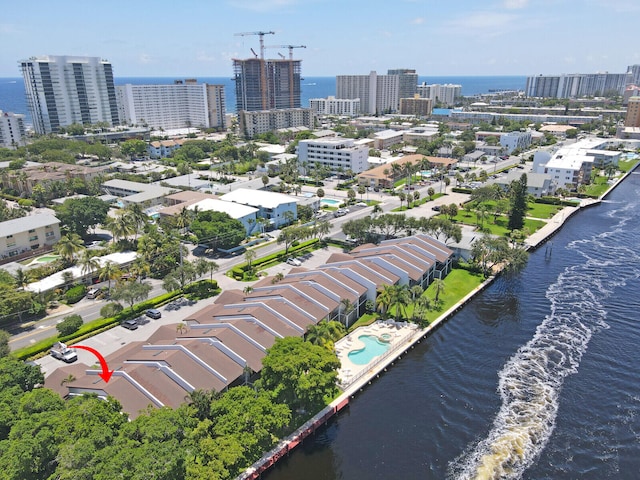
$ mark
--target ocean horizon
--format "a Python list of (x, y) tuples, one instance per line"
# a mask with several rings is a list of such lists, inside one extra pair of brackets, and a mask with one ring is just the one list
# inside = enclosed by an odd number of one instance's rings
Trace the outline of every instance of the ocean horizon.
[[(524, 90), (527, 76), (517, 75), (511, 76), (418, 76), (418, 83), (437, 84), (458, 84), (462, 86), (462, 96), (471, 96), (489, 93), (501, 90)], [(187, 78), (194, 78), (201, 83), (220, 84), (225, 86), (226, 107), (227, 113), (235, 113), (235, 84), (231, 77), (189, 76), (173, 76), (147, 77), (114, 77), (115, 85), (134, 84), (170, 84), (177, 80), (183, 80)], [(25, 121), (28, 125), (32, 125), (31, 116), (26, 103), (24, 82), (22, 77), (0, 77), (0, 111), (25, 114)], [(336, 94), (336, 76), (309, 76), (303, 78), (301, 85), (301, 103), (303, 107), (308, 108), (310, 98), (325, 98)]]

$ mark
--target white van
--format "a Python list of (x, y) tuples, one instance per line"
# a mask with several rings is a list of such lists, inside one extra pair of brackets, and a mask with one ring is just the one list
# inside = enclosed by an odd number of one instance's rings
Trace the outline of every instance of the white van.
[(88, 299), (95, 299), (97, 296), (99, 292), (99, 290), (95, 289), (91, 289), (87, 292), (86, 297)]

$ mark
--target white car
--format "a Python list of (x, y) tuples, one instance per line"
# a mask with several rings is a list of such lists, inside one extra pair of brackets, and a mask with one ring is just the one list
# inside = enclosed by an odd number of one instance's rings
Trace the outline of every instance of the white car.
[(289, 257), (286, 261), (287, 264), (294, 266), (300, 266), (303, 264), (296, 258)]
[(359, 202), (354, 205), (356, 206), (362, 207), (366, 207), (368, 206), (366, 202)]

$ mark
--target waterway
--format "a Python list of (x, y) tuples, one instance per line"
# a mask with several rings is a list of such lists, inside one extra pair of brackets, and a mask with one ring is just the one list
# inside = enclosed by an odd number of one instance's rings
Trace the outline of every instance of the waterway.
[(400, 479), (636, 479), (640, 470), (640, 325), (640, 173), (631, 174), (601, 205), (577, 213), (549, 242), (531, 254), (527, 269), (517, 276), (502, 276), (444, 325), (353, 399), (349, 407), (264, 476), (267, 480)]

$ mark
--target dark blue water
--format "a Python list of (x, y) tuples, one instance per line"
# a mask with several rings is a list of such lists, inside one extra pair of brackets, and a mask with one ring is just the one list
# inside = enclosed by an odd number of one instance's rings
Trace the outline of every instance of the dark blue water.
[(532, 254), (526, 270), (518, 276), (500, 278), (351, 402), (351, 406), (323, 431), (312, 438), (266, 476), (267, 480), (410, 479), (638, 479), (640, 471), (640, 324), (640, 174), (632, 174), (603, 204), (576, 214), (548, 244)]
[[(437, 77), (419, 77), (419, 83), (426, 82), (430, 84), (437, 83), (441, 84), (450, 83), (462, 85), (462, 95), (472, 95), (486, 93), (493, 89), (524, 90), (527, 77), (521, 76), (439, 76)], [(24, 85), (22, 77), (14, 78), (0, 78), (0, 110), (25, 114), (26, 123), (31, 124), (31, 119), (26, 105)], [(325, 98), (331, 95), (335, 96), (335, 77), (305, 77), (301, 86), (301, 103), (303, 107), (309, 107), (309, 98)], [(227, 111), (231, 113), (236, 111), (235, 98), (235, 86), (230, 73), (229, 77), (196, 77), (199, 82), (225, 85), (225, 90)], [(170, 84), (179, 77), (117, 77), (113, 79), (117, 85), (130, 84)]]

